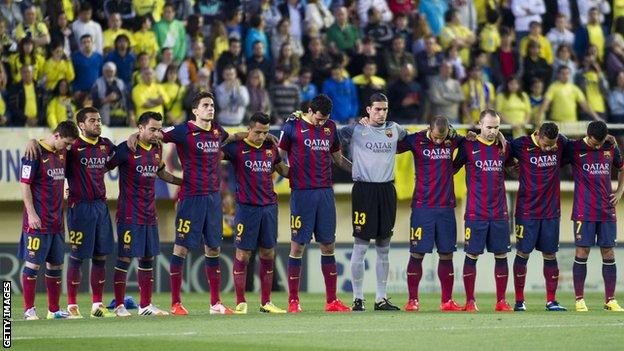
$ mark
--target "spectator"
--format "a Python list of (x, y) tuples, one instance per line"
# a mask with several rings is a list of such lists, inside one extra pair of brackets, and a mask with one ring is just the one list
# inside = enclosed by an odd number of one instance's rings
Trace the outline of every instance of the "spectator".
[(620, 72), (624, 71), (624, 40), (613, 38), (610, 43), (610, 49), (605, 61), (605, 68), (607, 72), (607, 77), (616, 77)]
[(211, 92), (212, 88), (211, 75), (211, 71), (205, 68), (201, 68), (198, 72), (198, 79), (197, 83), (189, 85), (188, 91), (184, 99), (184, 103), (183, 103), (187, 116), (192, 115), (192, 104), (193, 96), (199, 92), (205, 91), (206, 92)]
[(411, 64), (413, 68), (415, 65), (414, 56), (405, 51), (405, 39), (401, 36), (395, 36), (392, 40), (391, 51), (385, 51), (384, 58), (384, 65), (387, 78), (390, 82), (398, 79), (401, 73), (401, 68), (407, 64)]
[(216, 101), (219, 109), (217, 116), (218, 122), (223, 125), (230, 126), (236, 126), (241, 124), (245, 115), (246, 108), (249, 103), (249, 94), (245, 86), (240, 83), (240, 81), (236, 75), (236, 69), (232, 66), (226, 66), (223, 71), (224, 81), (216, 87), (215, 92)]
[(449, 9), (445, 15), (445, 25), (440, 34), (440, 42), (443, 48), (447, 49), (452, 45), (457, 45), (459, 50), (459, 54), (464, 64), (469, 65), (470, 63), (470, 47), (475, 43), (476, 38), (473, 32), (469, 29), (461, 24), (457, 11), (454, 9)]
[(304, 52), (302, 44), (300, 40), (296, 40), (289, 32), (289, 18), (283, 18), (279, 23), (275, 31), (271, 37), (271, 41), (272, 57), (276, 59), (279, 57), (279, 53), (283, 44), (289, 43), (293, 52), (298, 56), (302, 56)]
[(495, 53), (498, 49), (501, 43), (501, 39), (498, 26), (499, 22), (499, 15), (497, 11), (488, 11), (487, 16), (487, 23), (480, 32), (479, 37), (479, 48), (489, 54)]
[(226, 28), (228, 32), (228, 38), (234, 36), (238, 38), (242, 38), (242, 26), (241, 24), (243, 16), (240, 8), (236, 8), (236, 9), (226, 12)]
[(422, 0), (420, 2), (418, 12), (422, 15), (421, 19), (426, 19), (428, 26), (431, 30), (434, 35), (439, 36), (442, 29), (444, 25), (444, 16), (448, 9), (448, 0)]
[(187, 91), (187, 87), (181, 85), (178, 79), (178, 67), (174, 64), (172, 64), (166, 69), (165, 80), (162, 84), (163, 89), (169, 98), (169, 100), (165, 105), (165, 122), (169, 125), (178, 125), (184, 123), (186, 120), (186, 115), (183, 104), (185, 95)]
[(318, 95), (318, 88), (312, 82), (312, 69), (305, 67), (300, 71), (299, 80), (297, 84), (300, 89), (300, 103), (304, 103), (309, 102)]
[(192, 45), (192, 56), (185, 60), (180, 66), (178, 75), (180, 82), (183, 86), (187, 86), (192, 83), (196, 83), (198, 79), (197, 72), (202, 68), (206, 68), (210, 70), (212, 67), (212, 63), (205, 58), (205, 47), (203, 41), (195, 41)]
[(146, 16), (150, 16), (157, 22), (161, 20), (161, 17), (165, 17), (166, 8), (167, 4), (171, 4), (172, 9), (175, 11), (175, 6), (172, 1), (165, 2), (164, 8), (162, 0), (146, 0), (141, 1), (133, 0), (133, 8), (135, 12), (138, 17)]
[(96, 53), (101, 55), (103, 52), (103, 33), (100, 24), (92, 20), (92, 7), (90, 2), (82, 2), (80, 9), (78, 19), (72, 23), (72, 29), (76, 42), (81, 44), (83, 36), (88, 34), (93, 42), (93, 49)]
[(569, 29), (569, 24), (567, 19), (565, 15), (560, 13), (557, 16), (555, 20), (555, 27), (551, 28), (546, 36), (548, 40), (552, 46), (553, 52), (557, 52), (559, 45), (566, 44), (573, 47), (575, 40), (575, 35)]
[(461, 24), (475, 33), (477, 32), (477, 14), (474, 2), (473, 0), (460, 0), (458, 1), (453, 1), (453, 8), (457, 10), (460, 21)]
[(361, 0), (357, 2), (357, 13), (361, 23), (361, 26), (364, 27), (369, 24), (372, 20), (370, 19), (371, 15), (371, 9), (377, 10), (380, 21), (387, 23), (392, 22), (393, 15), (385, 0)]
[(34, 70), (32, 65), (24, 65), (20, 67), (22, 80), (14, 85), (9, 98), (9, 109), (11, 117), (10, 125), (18, 127), (28, 126), (29, 127), (34, 127), (41, 124), (43, 113), (42, 100), (41, 102), (42, 93), (34, 80)]
[(134, 46), (133, 38), (133, 34), (129, 31), (123, 28), (122, 27), (122, 19), (120, 13), (113, 13), (108, 19), (108, 24), (109, 28), (103, 32), (103, 42), (104, 54), (107, 54), (115, 49), (115, 42), (117, 38), (121, 35), (125, 35), (129, 42), (129, 47)]
[(32, 66), (33, 70), (33, 79), (38, 80), (43, 72), (45, 61), (44, 57), (36, 52), (34, 44), (30, 37), (26, 37), (19, 41), (17, 53), (14, 54), (9, 57), (9, 64), (14, 84), (20, 82), (22, 78), (20, 73), (23, 66), (28, 65)]
[(169, 103), (169, 97), (166, 93), (161, 84), (155, 83), (153, 75), (154, 75), (153, 69), (149, 68), (143, 68), (140, 74), (141, 82), (132, 89), (132, 101), (136, 110), (136, 116), (140, 116), (145, 112), (151, 111), (152, 112), (157, 112), (164, 116), (164, 106)]
[(325, 48), (320, 38), (314, 38), (310, 40), (308, 47), (308, 51), (302, 59), (302, 65), (311, 68), (313, 72), (313, 82), (317, 87), (322, 86), (323, 82), (329, 77), (333, 63), (332, 58), (326, 53)]
[(457, 80), (452, 78), (453, 70), (453, 64), (448, 61), (443, 61), (440, 67), (439, 74), (433, 77), (430, 82), (428, 92), (429, 116), (435, 116), (440, 115), (447, 116), (452, 123), (459, 123), (459, 109), (460, 105), (464, 100), (464, 95), (460, 84)]
[(524, 92), (522, 90), (519, 79), (516, 77), (510, 77), (504, 84), (501, 93), (496, 96), (496, 109), (501, 115), (502, 122), (512, 126), (512, 136), (515, 138), (525, 135), (525, 125), (531, 122), (531, 104), (528, 95)]
[[(369, 61), (364, 66), (363, 73), (354, 77), (353, 82), (357, 88), (358, 94), (358, 101), (363, 102), (369, 101), (370, 96), (376, 93), (386, 93), (386, 81), (382, 78), (376, 75), (377, 71), (377, 65), (375, 61)], [(358, 115), (363, 117), (365, 114), (365, 106), (361, 106)]]
[(395, 16), (393, 20), (393, 32), (394, 36), (401, 36), (405, 41), (406, 45), (410, 45), (410, 49), (411, 51), (412, 35), (412, 28), (409, 27), (409, 17), (405, 14), (402, 13)]
[(175, 9), (173, 3), (166, 3), (163, 8), (163, 18), (155, 24), (153, 30), (156, 34), (156, 38), (159, 48), (167, 47), (171, 47), (173, 52), (174, 61), (178, 63), (183, 61), (187, 51), (185, 38), (186, 32), (183, 23), (175, 18)]
[(334, 17), (327, 7), (323, 1), (319, 0), (308, 0), (305, 9), (305, 17), (304, 22), (306, 29), (311, 26), (315, 27), (321, 31), (324, 32), (333, 25), (334, 21)]
[(72, 100), (69, 82), (64, 79), (61, 79), (57, 83), (52, 93), (52, 98), (47, 105), (46, 119), (48, 127), (53, 131), (59, 123), (68, 120), (73, 120), (76, 112), (76, 107)]
[(264, 44), (260, 41), (256, 41), (253, 46), (253, 53), (252, 57), (248, 60), (247, 65), (247, 69), (251, 71), (251, 70), (256, 69), (260, 69), (266, 77), (273, 77), (273, 66), (271, 62), (266, 58)]
[(468, 71), (468, 78), (461, 87), (464, 95), (463, 108), (463, 122), (464, 124), (478, 125), (481, 111), (488, 109), (492, 109), (495, 107), (496, 93), (492, 84), (483, 79), (481, 67), (476, 64), (473, 64)]
[(269, 48), (269, 42), (264, 30), (264, 21), (261, 16), (256, 15), (252, 16), (249, 23), (251, 27), (247, 32), (245, 37), (244, 52), (245, 56), (249, 61), (254, 55), (254, 47), (259, 40), (263, 45), (263, 55), (265, 59), (270, 61), (271, 58)]
[(333, 102), (332, 119), (340, 124), (350, 123), (357, 115), (359, 111), (358, 93), (351, 79), (344, 76), (342, 67), (338, 64), (334, 64), (331, 69), (331, 76), (323, 83), (321, 92), (329, 97)]
[(0, 63), (0, 126), (6, 126), (10, 120), (10, 116), (7, 104), (8, 102), (8, 91), (9, 79), (5, 65)]
[[(610, 92), (609, 91), (608, 103), (610, 111), (610, 115), (608, 121), (610, 123), (616, 123), (620, 124), (624, 123), (624, 72), (619, 72), (616, 77), (616, 82), (614, 86)], [(613, 133), (618, 136), (618, 144), (623, 145), (623, 140), (622, 136), (624, 133), (620, 130)]]
[(416, 7), (417, 1), (409, 0), (388, 0), (388, 6), (391, 11), (395, 16), (394, 18), (400, 14), (405, 15), (409, 15), (416, 11)]
[(31, 5), (24, 8), (23, 18), (23, 22), (17, 25), (13, 34), (15, 40), (19, 41), (27, 36), (30, 36), (34, 43), (39, 54), (44, 54), (44, 49), (50, 42), (50, 35), (46, 24), (41, 21), (37, 21), (37, 7)]
[(152, 66), (156, 65), (156, 56), (160, 51), (161, 53), (163, 48), (168, 48), (172, 50), (172, 47), (166, 46), (159, 49), (159, 45), (157, 40), (156, 35), (152, 29), (152, 22), (151, 17), (147, 16), (145, 17), (141, 17), (137, 20), (140, 24), (138, 31), (135, 31), (133, 35), (135, 44), (134, 47), (134, 52), (137, 53), (146, 52), (150, 57), (150, 61)]
[[(283, 17), (274, 0), (262, 0), (258, 2), (257, 9), (252, 9), (246, 13), (255, 14), (260, 14), (264, 18), (265, 24), (265, 29), (268, 33), (272, 33), (276, 28)], [(253, 7), (253, 1), (251, 5)]]
[(51, 57), (45, 62), (42, 73), (42, 81), (45, 82), (45, 87), (47, 91), (52, 91), (58, 84), (59, 80), (64, 80), (68, 83), (71, 83), (75, 78), (75, 72), (72, 64), (64, 53), (63, 46), (63, 42), (54, 43), (51, 47)]
[(288, 116), (294, 111), (298, 109), (300, 101), (299, 98), (300, 95), (299, 88), (291, 82), (289, 76), (284, 68), (278, 66), (275, 71), (275, 83), (271, 85), (268, 92), (272, 106), (273, 116), (273, 120), (275, 124), (281, 125)]
[(276, 66), (282, 67), (291, 80), (299, 74), (300, 67), (300, 63), (299, 56), (293, 53), (292, 47), (290, 43), (287, 42), (282, 44), (282, 46), (278, 54), (277, 59)]
[(589, 13), (593, 7), (597, 10), (598, 20), (598, 24), (604, 24), (605, 16), (611, 12), (611, 8), (608, 0), (577, 0), (577, 4), (579, 17), (581, 26), (585, 26), (590, 22), (589, 17), (590, 17)]
[[(576, 76), (577, 70), (577, 66), (575, 57), (573, 52), (571, 48), (568, 44), (561, 44), (558, 48), (556, 53), (556, 57), (554, 62), (552, 71), (557, 73), (560, 66), (567, 66), (570, 70), (571, 74), (570, 75), (571, 82)], [(556, 80), (556, 73), (553, 73), (552, 80)]]
[[(215, 39), (219, 36), (219, 23), (213, 23), (210, 28), (210, 32), (213, 36), (210, 40), (206, 38), (202, 30), (204, 24), (202, 15), (192, 14), (186, 19), (185, 38), (187, 52), (185, 53), (185, 57), (192, 56), (192, 43), (196, 41), (201, 41), (211, 50), (221, 50), (223, 47), (215, 47), (216, 41)], [(207, 57), (212, 57), (212, 52), (210, 52)], [(219, 22), (218, 20), (214, 20)]]
[(20, 5), (15, 2), (17, 1), (11, 0), (5, 0), (0, 3), (0, 18), (4, 18), (7, 22), (8, 28), (8, 32), (12, 33), (18, 25), (23, 22), (23, 18), (22, 13), (20, 9)]
[[(114, 44), (115, 49), (106, 56), (105, 62), (109, 61), (114, 62), (117, 68), (117, 76), (124, 81), (126, 86), (131, 87), (132, 85), (132, 76), (136, 58), (133, 53), (130, 52), (130, 41), (126, 34), (122, 34), (116, 37)], [(147, 60), (149, 60), (149, 56), (146, 52)]]
[(150, 67), (149, 55), (144, 52), (142, 52), (138, 54), (137, 59), (137, 64), (132, 76), (132, 84), (128, 86), (131, 87), (136, 86), (136, 85), (141, 83), (141, 72), (145, 69)]
[(127, 23), (132, 23), (136, 16), (136, 14), (133, 7), (132, 0), (105, 0), (103, 6), (105, 17), (110, 18), (113, 13), (120, 13), (121, 19)]
[(453, 72), (454, 70), (455, 78), (459, 81), (463, 81), (466, 76), (465, 63), (462, 58), (459, 54), (459, 46), (453, 43), (446, 51), (446, 60), (450, 62), (453, 66)]
[(529, 41), (535, 41), (540, 44), (540, 48), (539, 57), (544, 58), (549, 65), (553, 63), (554, 59), (551, 45), (547, 38), (542, 35), (542, 26), (540, 22), (535, 21), (531, 22), (529, 34), (522, 39), (520, 43), (520, 53), (523, 58), (527, 56), (527, 49)]
[(544, 119), (543, 113), (539, 112), (544, 99), (544, 84), (542, 80), (534, 77), (531, 83), (529, 95), (529, 99), (531, 106), (531, 119), (534, 125), (540, 125)]
[(303, 6), (300, 4), (299, 0), (285, 0), (283, 4), (278, 5), (278, 10), (279, 9), (283, 19), (285, 18), (289, 19), (290, 27), (290, 33), (295, 40), (300, 40), (303, 36), (303, 27), (305, 15)]
[(120, 79), (116, 77), (117, 68), (113, 62), (106, 62), (102, 69), (103, 75), (96, 80), (90, 91), (90, 97), (93, 102), (93, 106), (98, 109), (104, 125), (116, 127), (119, 126), (133, 125), (134, 121), (134, 114), (130, 97), (130, 86), (128, 86)]
[[(7, 26), (7, 21), (0, 16), (0, 57), (7, 57), (12, 52), (16, 52), (17, 48), (15, 41), (8, 31)], [(3, 58), (1, 61), (5, 61)]]
[(521, 62), (519, 52), (515, 49), (513, 44), (514, 38), (514, 32), (507, 27), (501, 27), (501, 44), (498, 50), (490, 58), (490, 66), (492, 74), (492, 81), (495, 86), (498, 86), (510, 78), (518, 73)]
[(372, 37), (375, 41), (378, 49), (391, 46), (389, 45), (393, 37), (393, 31), (389, 23), (382, 20), (382, 12), (375, 7), (370, 7), (368, 11), (368, 22), (364, 28), (364, 34), (367, 36)]
[(425, 41), (425, 49), (417, 54), (416, 55), (416, 70), (418, 73), (418, 81), (422, 88), (426, 90), (429, 85), (429, 80), (439, 72), (439, 67), (444, 58), (442, 53), (435, 50), (438, 47), (436, 37), (430, 34)]
[[(411, 46), (411, 52), (416, 55), (421, 52), (425, 50), (425, 42), (428, 37), (431, 36), (435, 37), (437, 41), (437, 36), (433, 35), (431, 30), (426, 19), (422, 15), (418, 14), (414, 20), (412, 39)], [(442, 49), (439, 45), (434, 49), (438, 52)]]
[(511, 9), (515, 19), (515, 29), (518, 42), (520, 42), (523, 38), (529, 34), (529, 27), (532, 22), (542, 23), (541, 15), (545, 14), (546, 8), (543, 0), (511, 0)]
[(600, 117), (595, 113), (587, 103), (584, 93), (575, 85), (569, 81), (570, 69), (564, 66), (560, 66), (557, 77), (559, 78), (549, 86), (537, 116), (543, 116), (550, 110), (550, 120), (563, 123), (572, 122), (577, 122), (577, 104), (588, 114), (597, 121)]
[(222, 72), (224, 67), (231, 65), (235, 66), (237, 70), (237, 76), (242, 78), (246, 76), (247, 70), (245, 60), (242, 54), (242, 47), (240, 39), (235, 36), (229, 38), (229, 49), (220, 56), (216, 63), (216, 83), (220, 83), (223, 79)]
[(523, 71), (522, 78), (524, 86), (529, 86), (532, 79), (534, 78), (538, 78), (542, 80), (545, 86), (549, 86), (548, 85), (552, 76), (552, 68), (546, 61), (544, 58), (540, 57), (540, 44), (535, 41), (530, 41), (528, 45), (528, 56), (523, 59)]
[(70, 26), (65, 13), (60, 13), (54, 22), (52, 22), (50, 30), (51, 43), (62, 43), (64, 52), (67, 57), (71, 57), (73, 51), (77, 50), (77, 46), (74, 40), (73, 32)]
[(347, 52), (351, 52), (353, 53), (357, 51), (358, 41), (359, 36), (357, 28), (349, 22), (347, 10), (345, 7), (341, 6), (336, 8), (334, 12), (336, 21), (327, 29), (327, 40), (330, 46), (332, 52), (342, 51)]
[[(601, 119), (606, 120), (607, 102), (609, 91), (609, 84), (601, 69), (596, 56), (592, 55), (586, 55), (583, 61), (583, 66), (577, 73), (575, 77), (575, 83), (585, 95), (587, 100), (587, 103), (591, 108)], [(587, 120), (587, 116), (582, 114), (580, 119)]]
[(349, 74), (352, 76), (360, 75), (363, 71), (363, 68), (366, 63), (370, 61), (373, 61), (377, 63), (377, 67), (380, 68), (380, 75), (385, 77), (385, 73), (382, 69), (384, 64), (382, 59), (380, 55), (378, 55), (374, 40), (369, 37), (365, 37), (362, 41), (361, 48), (361, 52), (354, 55), (351, 60), (348, 67)]
[[(161, 51), (161, 55), (162, 59), (157, 65), (155, 69), (156, 78), (158, 82), (163, 83), (166, 78), (166, 72), (170, 65), (175, 65), (173, 58), (173, 54), (171, 48), (163, 48)], [(177, 73), (176, 76), (177, 78)]]
[(598, 58), (599, 62), (602, 62), (604, 54), (605, 43), (605, 39), (608, 35), (605, 28), (602, 27), (599, 21), (599, 13), (597, 8), (591, 8), (587, 16), (588, 20), (586, 25), (579, 27), (575, 36), (575, 49), (576, 53), (579, 58), (583, 57), (587, 54), (589, 46), (592, 45), (596, 46), (598, 50)]
[(413, 65), (409, 64), (402, 65), (400, 78), (389, 86), (388, 90), (389, 96), (390, 116), (391, 120), (401, 123), (421, 123), (421, 109), (422, 101), (421, 96), (422, 92), (418, 83), (414, 82), (414, 77), (415, 73)]
[(245, 120), (247, 120), (256, 112), (262, 112), (270, 115), (271, 109), (271, 101), (267, 90), (265, 77), (261, 70), (256, 69), (251, 71), (247, 77), (246, 85), (249, 95), (249, 104), (247, 107), (245, 115)]
[(226, 29), (224, 23), (216, 19), (211, 25), (210, 30), (210, 35), (208, 38), (208, 46), (211, 50), (208, 55), (209, 59), (214, 63), (216, 63), (222, 54), (227, 51), (229, 47), (229, 43)]

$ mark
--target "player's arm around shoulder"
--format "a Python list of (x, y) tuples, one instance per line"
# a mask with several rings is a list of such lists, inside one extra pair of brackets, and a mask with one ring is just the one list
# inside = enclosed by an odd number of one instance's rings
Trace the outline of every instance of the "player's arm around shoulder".
[(113, 154), (108, 160), (106, 164), (107, 170), (111, 170), (117, 167), (122, 163), (126, 162), (129, 151), (129, 147), (126, 141), (124, 141), (116, 146), (116, 150)]
[(352, 162), (345, 157), (340, 150), (333, 152), (331, 155), (334, 163), (340, 168), (347, 172), (351, 173), (352, 171)]

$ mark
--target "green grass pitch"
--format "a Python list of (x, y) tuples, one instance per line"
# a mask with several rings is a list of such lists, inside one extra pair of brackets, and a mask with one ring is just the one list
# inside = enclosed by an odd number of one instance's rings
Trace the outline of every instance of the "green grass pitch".
[[(529, 311), (522, 313), (493, 313), (494, 299), (493, 294), (477, 294), (480, 313), (438, 313), (439, 296), (435, 294), (421, 295), (421, 311), (416, 313), (398, 312), (374, 312), (370, 301), (364, 313), (326, 313), (322, 311), (325, 296), (317, 294), (302, 294), (303, 314), (269, 315), (258, 312), (258, 294), (247, 294), (250, 311), (248, 315), (214, 316), (208, 315), (209, 294), (183, 294), (183, 300), (191, 315), (184, 317), (140, 317), (100, 319), (89, 319), (90, 297), (83, 293), (79, 300), (82, 313), (87, 317), (82, 320), (58, 320), (22, 321), (22, 296), (13, 296), (12, 348), (16, 350), (105, 350), (109, 351), (162, 350), (261, 350), (451, 350), (478, 349), (482, 350), (537, 349), (560, 350), (622, 350), (624, 346), (624, 313), (603, 312), (601, 294), (591, 294), (586, 297), (590, 313), (543, 311), (543, 294), (528, 294), (527, 306)], [(154, 303), (161, 308), (169, 307), (169, 294), (159, 294), (154, 297)], [(45, 318), (46, 296), (39, 294), (36, 301), (40, 318)], [(560, 302), (569, 309), (574, 310), (573, 294), (560, 294)], [(274, 293), (273, 300), (279, 307), (286, 308), (286, 293)], [(393, 295), (393, 301), (403, 307), (406, 295)], [(224, 301), (233, 306), (233, 294), (224, 294)], [(344, 302), (350, 301), (350, 296), (343, 294)]]

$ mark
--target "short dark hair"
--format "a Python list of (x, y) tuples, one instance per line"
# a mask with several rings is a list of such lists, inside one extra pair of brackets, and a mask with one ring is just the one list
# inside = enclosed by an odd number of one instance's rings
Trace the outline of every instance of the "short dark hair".
[(430, 129), (433, 130), (435, 129), (440, 130), (447, 130), (449, 127), (449, 121), (447, 117), (443, 115), (435, 115), (431, 120), (429, 124)]
[(85, 34), (84, 34), (80, 37), (79, 42), (82, 42), (82, 40), (88, 37), (88, 38), (92, 38), (91, 34), (87, 34), (89, 33)]
[(330, 114), (332, 110), (333, 106), (332, 100), (325, 94), (320, 94), (311, 100), (310, 104), (310, 108), (314, 112), (319, 112), (325, 116)]
[(250, 27), (255, 28), (259, 27), (261, 23), (262, 19), (260, 15), (256, 14), (251, 17), (249, 21)]
[(78, 111), (78, 113), (76, 115), (76, 119), (77, 123), (82, 123), (85, 121), (86, 117), (87, 114), (92, 113), (99, 113), (98, 109), (94, 107), (90, 106), (88, 107), (86, 107)]
[(116, 46), (121, 40), (126, 40), (130, 45), (130, 40), (128, 36), (125, 34), (121, 34), (117, 36), (114, 41), (114, 45)]
[(369, 98), (369, 106), (371, 106), (376, 102), (388, 102), (388, 99), (386, 95), (382, 93), (373, 93)]
[(200, 101), (205, 98), (209, 98), (213, 100), (213, 102), (215, 101), (214, 96), (212, 93), (204, 91), (200, 91), (194, 95), (192, 100), (191, 107), (192, 109), (196, 109), (199, 105)]
[(479, 117), (479, 121), (483, 120), (483, 117), (484, 119), (486, 115), (490, 115), (495, 117), (499, 117), (500, 119), (500, 115), (496, 110), (487, 108), (489, 109), (482, 110)]
[(596, 140), (598, 141), (602, 141), (606, 138), (608, 133), (608, 129), (606, 123), (602, 121), (593, 121), (591, 122), (590, 122), (587, 128), (587, 136), (591, 137)]
[(495, 24), (498, 20), (500, 16), (498, 11), (488, 8), (486, 13), (486, 17), (487, 23), (491, 24)]
[(54, 133), (59, 133), (60, 138), (71, 138), (75, 139), (78, 138), (79, 134), (78, 128), (74, 122), (66, 120), (67, 121), (60, 122), (56, 127), (53, 132)]
[(236, 42), (241, 43), (241, 39), (238, 36), (234, 35), (230, 35), (228, 39), (229, 44), (236, 43)]
[(149, 111), (142, 113), (138, 120), (138, 124), (144, 126), (148, 124), (150, 120), (162, 121), (163, 119), (161, 113), (157, 112)]
[(86, 1), (85, 1), (81, 3), (79, 12), (89, 11), (92, 10), (92, 6), (90, 2)]
[(557, 138), (559, 133), (559, 129), (557, 124), (553, 122), (544, 122), (540, 127), (538, 133), (540, 135), (546, 136), (549, 139), (553, 139)]
[(566, 65), (563, 65), (559, 66), (557, 70), (557, 74), (561, 73), (562, 71), (568, 69), (566, 70), (571, 70), (569, 69), (571, 68)]
[(256, 112), (251, 116), (249, 121), (249, 125), (252, 126), (256, 123), (259, 123), (263, 125), (269, 125), (271, 120), (269, 115), (263, 112), (257, 111), (259, 112)]

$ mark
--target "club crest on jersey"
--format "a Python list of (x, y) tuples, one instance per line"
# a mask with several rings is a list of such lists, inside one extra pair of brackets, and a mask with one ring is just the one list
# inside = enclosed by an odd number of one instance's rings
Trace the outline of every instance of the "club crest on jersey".
[(273, 155), (272, 150), (266, 150), (265, 152), (267, 157), (272, 157)]
[(393, 134), (393, 133), (391, 129), (387, 129), (386, 128), (385, 133), (388, 138), (392, 138)]
[(325, 127), (323, 128), (324, 130), (325, 135), (328, 135), (328, 137), (331, 133), (331, 129), (329, 127)]
[(611, 152), (609, 151), (604, 151), (604, 154), (603, 152), (604, 157), (608, 159), (609, 158), (611, 157)]
[(158, 154), (155, 154), (155, 159), (159, 160), (160, 158), (160, 154), (156, 153)]
[(214, 135), (218, 137), (220, 133), (219, 130), (215, 129), (213, 132)]
[(28, 253), (29, 257), (34, 258), (36, 254), (34, 251), (29, 251)]
[(59, 155), (59, 160), (63, 161), (64, 159), (64, 155)]
[(105, 152), (107, 151), (107, 147), (104, 145), (100, 145), (100, 151)]

